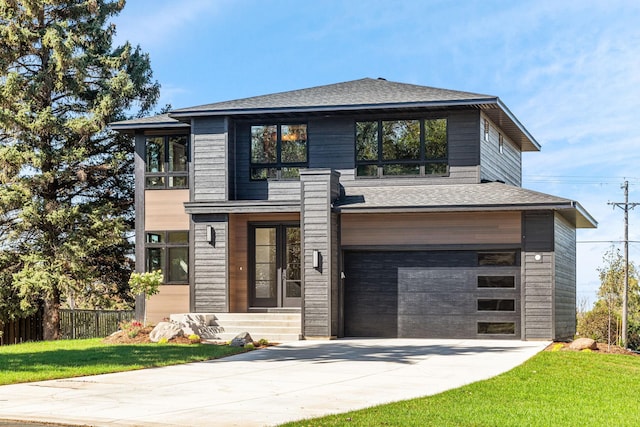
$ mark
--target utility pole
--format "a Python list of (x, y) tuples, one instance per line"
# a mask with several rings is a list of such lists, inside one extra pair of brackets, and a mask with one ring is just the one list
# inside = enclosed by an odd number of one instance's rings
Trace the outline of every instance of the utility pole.
[(622, 344), (625, 349), (627, 346), (627, 332), (628, 328), (627, 324), (628, 312), (628, 299), (629, 277), (629, 248), (628, 225), (628, 214), (629, 210), (640, 204), (640, 203), (629, 203), (628, 198), (628, 181), (625, 181), (621, 187), (624, 191), (625, 197), (625, 203), (614, 202), (610, 202), (607, 204), (621, 208), (624, 212), (624, 247), (625, 269), (622, 310)]

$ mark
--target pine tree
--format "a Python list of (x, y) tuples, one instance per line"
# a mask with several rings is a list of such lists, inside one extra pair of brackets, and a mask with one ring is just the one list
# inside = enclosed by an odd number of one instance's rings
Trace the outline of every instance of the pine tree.
[(114, 25), (108, 22), (124, 8), (124, 1), (93, 0), (0, 0), (0, 270), (0, 297), (5, 299), (0, 309), (6, 315), (32, 312), (43, 305), (45, 339), (59, 338), (59, 306), (69, 298), (99, 306), (110, 304), (110, 297), (125, 293), (131, 267), (131, 245), (126, 235), (133, 227), (133, 204), (132, 147), (130, 139), (106, 130), (109, 122), (146, 114), (156, 103), (160, 86), (153, 80), (148, 55), (128, 43), (113, 47)]

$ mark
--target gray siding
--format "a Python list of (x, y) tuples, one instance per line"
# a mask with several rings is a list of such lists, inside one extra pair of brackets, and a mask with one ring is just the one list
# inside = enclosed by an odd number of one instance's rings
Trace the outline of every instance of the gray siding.
[(555, 278), (554, 301), (555, 324), (554, 339), (571, 339), (575, 335), (576, 329), (576, 230), (563, 218), (557, 214), (555, 216)]
[[(192, 215), (192, 244), (193, 252), (191, 256), (192, 261), (191, 266), (192, 276), (190, 281), (194, 289), (191, 293), (193, 297), (192, 310), (196, 312), (228, 312), (228, 306), (228, 260), (228, 221), (226, 215)], [(211, 244), (207, 239), (207, 226), (211, 226), (215, 234), (215, 243)]]
[[(303, 286), (302, 327), (303, 335), (311, 337), (326, 337), (337, 336), (338, 331), (337, 310), (337, 282), (335, 281), (336, 257), (335, 251), (336, 243), (331, 241), (337, 237), (337, 216), (331, 213), (331, 195), (335, 193), (334, 187), (338, 186), (338, 174), (327, 170), (317, 171), (304, 171), (301, 177), (301, 216), (303, 271)], [(319, 251), (321, 258), (321, 264), (319, 268), (313, 268), (313, 250)]]
[[(520, 151), (495, 124), (490, 121), (489, 141), (485, 141), (484, 136), (484, 119), (487, 116), (482, 116), (479, 124), (481, 177), (483, 180), (494, 181), (502, 181), (508, 184), (517, 186), (521, 186), (522, 163)], [(500, 132), (503, 136), (503, 152), (499, 153), (499, 136)]]
[(228, 150), (227, 119), (211, 117), (194, 119), (192, 123), (192, 158), (191, 165), (193, 169), (193, 201), (224, 201), (228, 199)]
[(553, 232), (554, 220), (552, 212), (524, 214), (523, 234), (522, 277), (524, 323), (523, 330), (523, 339), (553, 339), (554, 317), (553, 297), (554, 293), (554, 271)]

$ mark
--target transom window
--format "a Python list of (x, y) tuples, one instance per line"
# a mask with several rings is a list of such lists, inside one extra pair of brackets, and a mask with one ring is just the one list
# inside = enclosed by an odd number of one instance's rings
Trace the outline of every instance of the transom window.
[(145, 249), (146, 255), (146, 272), (152, 272), (158, 270), (163, 271), (163, 282), (167, 284), (181, 284), (188, 283), (188, 254), (189, 250), (188, 241), (188, 231), (155, 231), (146, 233)]
[(251, 126), (251, 180), (278, 179), (299, 179), (299, 172), (301, 167), (307, 167), (308, 163), (307, 140), (307, 124), (273, 124), (269, 125), (257, 125)]
[(145, 188), (152, 189), (177, 188), (188, 188), (188, 136), (184, 135), (176, 135), (172, 136), (150, 136), (146, 138), (145, 148), (146, 156), (145, 183)]
[(448, 162), (447, 119), (438, 119), (382, 120), (356, 122), (356, 171), (358, 177), (406, 176), (445, 176), (448, 172)]

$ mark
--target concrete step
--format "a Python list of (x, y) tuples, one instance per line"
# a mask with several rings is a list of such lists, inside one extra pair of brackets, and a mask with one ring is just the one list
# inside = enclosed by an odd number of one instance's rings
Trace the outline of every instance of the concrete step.
[[(193, 318), (197, 317), (211, 327), (210, 335), (205, 338), (209, 340), (229, 341), (242, 332), (248, 332), (255, 341), (265, 339), (271, 342), (280, 342), (293, 341), (302, 339), (301, 330), (301, 312), (273, 313), (251, 312), (253, 313), (206, 313), (188, 314)], [(177, 321), (185, 315), (171, 315), (172, 320)]]
[[(245, 331), (249, 333), (254, 341), (258, 341), (261, 339), (265, 339), (271, 343), (281, 343), (291, 341), (297, 341), (302, 339), (301, 334), (287, 334), (265, 333), (262, 334), (249, 331)], [(216, 339), (210, 341), (230, 341), (238, 335), (235, 333), (219, 333)]]

